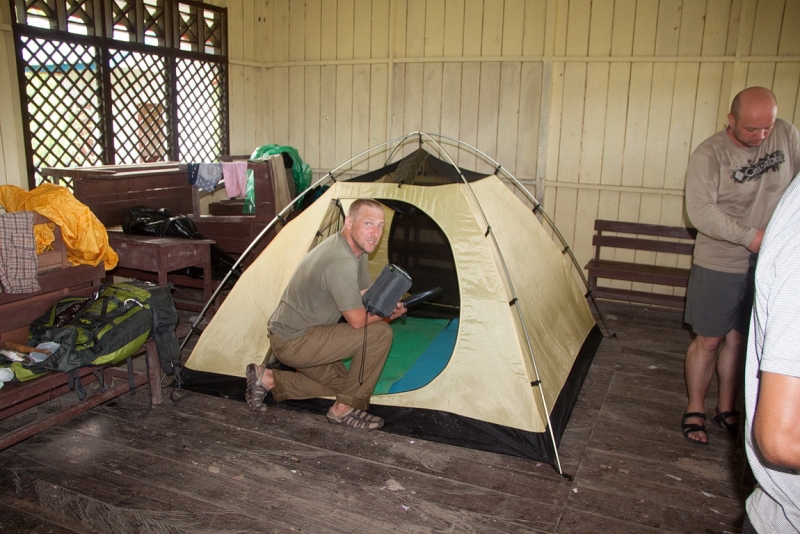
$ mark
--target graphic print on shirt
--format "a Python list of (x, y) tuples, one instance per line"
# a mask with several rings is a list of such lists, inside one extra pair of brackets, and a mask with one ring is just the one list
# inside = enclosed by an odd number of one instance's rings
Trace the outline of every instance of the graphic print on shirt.
[(776, 151), (761, 158), (754, 163), (749, 159), (747, 164), (731, 170), (730, 176), (736, 183), (742, 183), (760, 179), (764, 173), (771, 171), (778, 172), (782, 163), (786, 160), (783, 150), (776, 150)]

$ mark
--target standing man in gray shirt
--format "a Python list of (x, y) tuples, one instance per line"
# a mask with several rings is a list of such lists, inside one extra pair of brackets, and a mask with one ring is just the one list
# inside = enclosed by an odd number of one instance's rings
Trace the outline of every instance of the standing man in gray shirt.
[(690, 158), (686, 180), (686, 208), (690, 221), (698, 230), (686, 300), (685, 321), (692, 326), (695, 337), (688, 348), (685, 360), (685, 375), (688, 397), (687, 409), (682, 418), (682, 432), (689, 442), (707, 446), (705, 398), (715, 371), (718, 379), (718, 396), (713, 421), (736, 437), (741, 419), (735, 407), (743, 376), (745, 344), (752, 304), (752, 277), (755, 260), (768, 222), (783, 193), (800, 168), (800, 135), (791, 123), (777, 118), (777, 102), (771, 90), (761, 87), (750, 87), (737, 94), (732, 103), (727, 127), (700, 144)]

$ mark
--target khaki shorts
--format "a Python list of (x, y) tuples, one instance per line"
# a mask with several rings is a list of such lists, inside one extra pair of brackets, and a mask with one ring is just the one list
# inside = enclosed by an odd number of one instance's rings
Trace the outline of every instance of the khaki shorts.
[(733, 329), (747, 336), (753, 301), (753, 267), (746, 273), (725, 273), (694, 265), (691, 270), (688, 284), (684, 320), (691, 325), (695, 334), (707, 337), (723, 337)]

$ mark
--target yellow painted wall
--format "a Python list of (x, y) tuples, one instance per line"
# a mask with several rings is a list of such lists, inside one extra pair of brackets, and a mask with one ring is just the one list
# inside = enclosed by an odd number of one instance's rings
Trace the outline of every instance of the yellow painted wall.
[[(683, 191), (685, 168), (690, 153), (701, 141), (723, 127), (732, 95), (750, 84), (770, 87), (777, 93), (781, 117), (800, 125), (800, 2), (789, 0), (314, 0), (306, 1), (228, 1), (231, 14), (232, 107), (232, 151), (245, 153), (264, 143), (289, 143), (316, 169), (327, 170), (371, 146), (414, 130), (440, 133), (472, 144), (503, 164), (541, 200), (583, 265), (593, 253), (591, 242), (593, 220), (603, 218), (675, 225), (684, 224)], [(664, 255), (641, 253), (640, 260), (663, 264), (686, 261)], [(475, 168), (476, 158), (461, 154), (459, 164)], [(363, 163), (362, 168), (380, 166), (380, 160)]]
[[(583, 265), (592, 254), (591, 237), (594, 218), (683, 225), (683, 186), (686, 163), (693, 148), (723, 126), (732, 95), (750, 84), (772, 87), (779, 100), (779, 116), (800, 125), (800, 1), (791, 0), (215, 0), (210, 3), (228, 8), (229, 26), (231, 153), (248, 154), (257, 146), (270, 143), (293, 145), (316, 171), (327, 171), (367, 148), (414, 130), (429, 131), (466, 141), (500, 162), (541, 200)], [(0, 102), (1, 169), (21, 169), (18, 119), (3, 98)], [(11, 36), (0, 24), (0, 74), (14, 72)], [(459, 164), (484, 171), (474, 156), (460, 154)], [(0, 76), (0, 100), (17, 84)], [(675, 257), (641, 256), (654, 263), (675, 264)], [(361, 162), (359, 169), (379, 167), (382, 158)]]

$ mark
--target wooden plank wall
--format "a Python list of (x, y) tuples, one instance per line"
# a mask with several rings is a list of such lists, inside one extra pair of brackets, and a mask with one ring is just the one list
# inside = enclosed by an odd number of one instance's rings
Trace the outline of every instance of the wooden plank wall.
[[(780, 116), (800, 125), (800, 41), (795, 30), (800, 22), (800, 1), (784, 0), (309, 0), (303, 2), (246, 0), (226, 3), (231, 10), (232, 148), (242, 153), (267, 142), (292, 144), (312, 167), (322, 172), (381, 142), (417, 130), (439, 133), (470, 143), (503, 164), (541, 200), (583, 265), (592, 254), (591, 237), (595, 217), (675, 225), (684, 224), (683, 194), (685, 166), (694, 146), (724, 126), (730, 101), (741, 88), (757, 84), (773, 88), (779, 98)], [(473, 154), (458, 153), (459, 164), (483, 171)], [(676, 265), (678, 258), (643, 254), (640, 260)], [(383, 161), (380, 156), (360, 164), (358, 168), (377, 168)]]
[[(779, 116), (800, 124), (800, 2), (793, 0), (211, 0), (229, 11), (231, 153), (250, 153), (257, 146), (270, 143), (293, 145), (316, 172), (327, 171), (370, 147), (415, 130), (442, 134), (472, 144), (498, 161), (535, 193), (572, 247), (582, 266), (592, 254), (591, 239), (594, 218), (673, 224), (684, 224), (683, 193), (685, 166), (692, 148), (724, 125), (730, 100), (739, 89), (756, 84), (773, 88), (779, 99)], [(6, 101), (8, 77), (0, 76), (0, 132), (3, 149), (0, 169), (22, 167), (16, 146), (6, 147), (7, 132), (22, 129), (10, 123)], [(0, 74), (13, 71), (10, 35), (0, 27)], [(457, 152), (458, 164), (478, 170), (486, 170), (473, 154)], [(359, 163), (358, 170), (381, 166), (385, 153)], [(642, 256), (652, 262), (671, 264), (676, 258)]]

